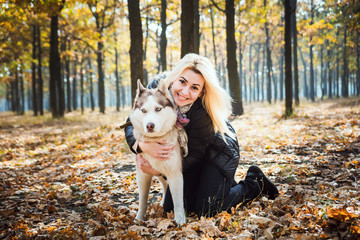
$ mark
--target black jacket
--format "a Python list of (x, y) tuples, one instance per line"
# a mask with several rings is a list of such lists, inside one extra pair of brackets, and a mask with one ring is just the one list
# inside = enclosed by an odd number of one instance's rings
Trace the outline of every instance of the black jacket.
[[(183, 160), (183, 171), (185, 171), (195, 164), (203, 162), (205, 164), (209, 163), (215, 165), (224, 175), (229, 181), (234, 181), (234, 175), (239, 162), (239, 147), (237, 139), (233, 139), (225, 134), (226, 144), (220, 133), (214, 133), (211, 119), (201, 102), (201, 98), (198, 98), (193, 104), (186, 114), (187, 118), (191, 120), (184, 128), (188, 136), (188, 155)], [(133, 126), (128, 126), (125, 130), (125, 134), (127, 142), (133, 152), (134, 152), (131, 147), (136, 141), (133, 135)], [(231, 131), (235, 133), (235, 132), (231, 125), (228, 122), (228, 126)]]

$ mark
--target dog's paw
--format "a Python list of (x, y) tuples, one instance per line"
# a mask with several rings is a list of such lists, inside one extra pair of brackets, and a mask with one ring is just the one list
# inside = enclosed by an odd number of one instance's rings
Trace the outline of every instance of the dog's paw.
[(137, 225), (144, 225), (144, 220), (136, 219), (134, 219), (134, 223)]
[(174, 219), (177, 224), (181, 226), (182, 225), (186, 223), (186, 216), (184, 215), (178, 215), (177, 217), (176, 215)]
[(144, 222), (145, 218), (145, 217), (143, 214), (139, 214), (139, 212), (136, 216), (134, 221), (137, 222), (141, 222), (139, 223)]

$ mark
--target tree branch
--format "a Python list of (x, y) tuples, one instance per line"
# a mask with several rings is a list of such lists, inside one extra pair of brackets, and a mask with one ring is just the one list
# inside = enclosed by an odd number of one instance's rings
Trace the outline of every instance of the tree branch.
[(212, 5), (216, 7), (218, 10), (225, 13), (227, 11), (224, 9), (220, 8), (216, 2), (213, 1), (215, 0), (211, 0)]

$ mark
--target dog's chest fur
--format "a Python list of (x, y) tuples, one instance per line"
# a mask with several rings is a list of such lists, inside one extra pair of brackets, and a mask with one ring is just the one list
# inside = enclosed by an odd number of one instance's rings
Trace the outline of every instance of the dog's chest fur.
[(159, 137), (149, 137), (145, 136), (135, 129), (134, 130), (134, 136), (135, 138), (140, 140), (141, 141), (151, 141), (158, 142), (163, 140), (167, 140), (167, 145), (173, 145), (175, 146), (171, 156), (168, 159), (164, 160), (160, 160), (156, 159), (145, 153), (140, 154), (144, 157), (144, 158), (148, 160), (151, 165), (156, 171), (160, 172), (165, 175), (171, 174), (172, 169), (181, 169), (181, 159), (182, 159), (181, 155), (180, 146), (178, 140), (178, 130), (174, 128), (174, 129), (170, 130), (168, 133), (163, 136)]

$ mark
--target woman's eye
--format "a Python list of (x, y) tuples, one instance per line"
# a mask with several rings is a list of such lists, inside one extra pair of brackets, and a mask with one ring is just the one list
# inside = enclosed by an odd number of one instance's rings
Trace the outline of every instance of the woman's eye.
[(192, 89), (196, 91), (198, 90), (198, 87), (193, 87)]
[(178, 81), (182, 84), (185, 84), (185, 81), (181, 79)]
[(163, 109), (159, 107), (155, 108), (156, 113), (157, 112), (159, 112)]
[(141, 109), (142, 114), (143, 113), (146, 113), (147, 111), (145, 109)]

